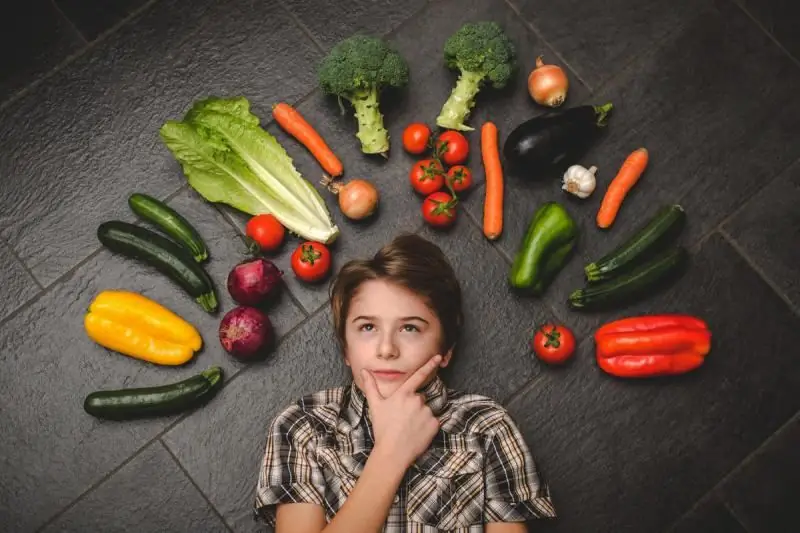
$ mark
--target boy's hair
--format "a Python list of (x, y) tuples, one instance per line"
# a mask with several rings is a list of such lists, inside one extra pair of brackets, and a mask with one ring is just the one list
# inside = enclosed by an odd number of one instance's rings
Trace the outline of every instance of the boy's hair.
[(366, 281), (379, 279), (395, 283), (410, 290), (423, 298), (440, 320), (443, 331), (441, 348), (443, 353), (452, 348), (457, 341), (463, 321), (461, 288), (451, 265), (442, 251), (437, 245), (415, 234), (401, 234), (388, 244), (382, 247), (372, 258), (351, 260), (342, 267), (332, 281), (330, 288), (331, 304), (335, 331), (342, 350), (346, 347), (346, 321), (351, 301), (358, 288)]

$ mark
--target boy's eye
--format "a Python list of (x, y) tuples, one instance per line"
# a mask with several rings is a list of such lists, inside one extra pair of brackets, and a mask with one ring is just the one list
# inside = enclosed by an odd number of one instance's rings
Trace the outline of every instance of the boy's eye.
[(412, 324), (407, 324), (403, 326), (403, 330), (409, 332), (414, 332), (419, 331), (419, 328), (416, 326)]
[(360, 326), (359, 329), (363, 331), (371, 331), (374, 329), (374, 325), (370, 323), (365, 323)]

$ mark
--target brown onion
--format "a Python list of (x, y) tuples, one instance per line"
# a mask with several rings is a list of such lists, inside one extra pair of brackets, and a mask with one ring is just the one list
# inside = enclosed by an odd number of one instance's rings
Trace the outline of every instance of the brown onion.
[(379, 203), (379, 194), (375, 186), (368, 181), (361, 179), (353, 179), (348, 182), (343, 184), (329, 182), (326, 184), (331, 192), (338, 195), (338, 201), (340, 209), (344, 215), (353, 220), (360, 220), (368, 217), (374, 213)]
[(531, 96), (538, 104), (550, 107), (557, 107), (563, 104), (566, 98), (569, 86), (569, 81), (563, 69), (556, 65), (544, 65), (541, 55), (536, 60), (536, 67), (530, 74), (528, 80), (528, 89)]

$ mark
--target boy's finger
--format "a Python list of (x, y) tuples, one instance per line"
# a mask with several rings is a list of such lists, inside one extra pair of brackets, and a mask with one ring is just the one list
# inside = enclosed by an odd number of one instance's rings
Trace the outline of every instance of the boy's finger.
[(398, 390), (413, 394), (421, 386), (442, 360), (442, 356), (437, 354), (430, 359), (404, 382)]
[(374, 377), (368, 370), (362, 369), (361, 371), (363, 387), (363, 392), (369, 404), (383, 399), (378, 389), (378, 387)]

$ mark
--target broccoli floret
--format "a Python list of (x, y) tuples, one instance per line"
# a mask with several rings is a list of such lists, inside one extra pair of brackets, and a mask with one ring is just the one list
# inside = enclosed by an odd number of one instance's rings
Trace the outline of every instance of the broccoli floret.
[(444, 128), (466, 131), (471, 131), (475, 129), (464, 124), (471, 111), (476, 96), (485, 81), (495, 88), (503, 88), (509, 81), (516, 68), (516, 52), (513, 44), (500, 26), (494, 22), (477, 22), (466, 24), (448, 38), (444, 47), (444, 57), (447, 67), (461, 70), (457, 83), (437, 118), (437, 125)]
[(357, 136), (361, 143), (362, 152), (369, 154), (385, 154), (389, 149), (389, 135), (383, 124), (383, 116), (379, 109), (379, 97), (382, 89), (386, 87), (401, 87), (407, 84), (409, 77), (409, 68), (403, 57), (380, 38), (362, 35), (355, 35), (336, 44), (321, 63), (319, 70), (319, 84), (325, 92), (350, 101), (354, 107), (358, 126)]

